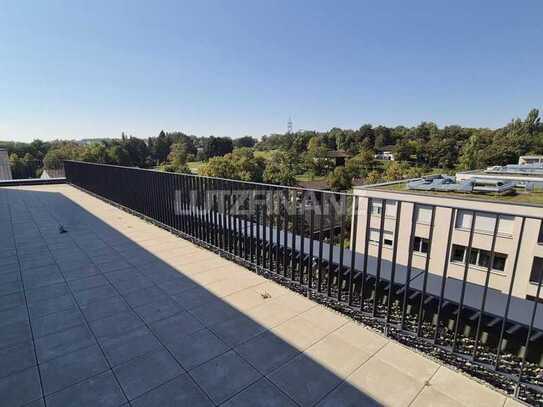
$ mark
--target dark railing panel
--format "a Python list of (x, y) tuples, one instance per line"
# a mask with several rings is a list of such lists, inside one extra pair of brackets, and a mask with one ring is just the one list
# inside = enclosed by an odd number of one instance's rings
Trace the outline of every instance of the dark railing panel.
[[(507, 213), (473, 211), (460, 279), (452, 277), (449, 265), (453, 252), (456, 218), (461, 207), (428, 205), (406, 200), (372, 197), (271, 185), (123, 167), (67, 161), (65, 165), (68, 182), (137, 214), (205, 247), (215, 251), (373, 327), (403, 343), (414, 346), (463, 369), (533, 404), (543, 404), (543, 369), (543, 316), (538, 314), (538, 302), (514, 296), (515, 288), (526, 285), (527, 281), (517, 281), (519, 261), (527, 244), (523, 234), (528, 221), (542, 222), (540, 217), (518, 216), (521, 226), (514, 253), (507, 259), (513, 266), (506, 293), (491, 287), (491, 273), (495, 258), (500, 221)], [(476, 216), (479, 212), (496, 216), (493, 234), (488, 237), (490, 251), (483, 284), (474, 283), (471, 271), (471, 253), (474, 240)], [(431, 209), (431, 215), (424, 236), (417, 236), (419, 208)], [(417, 250), (427, 256), (418, 267), (414, 259), (415, 240), (420, 246)], [(431, 268), (437, 256), (436, 246), (446, 250), (440, 266)], [(438, 226), (445, 228), (446, 243), (436, 240)], [(535, 286), (540, 297), (542, 272)]]

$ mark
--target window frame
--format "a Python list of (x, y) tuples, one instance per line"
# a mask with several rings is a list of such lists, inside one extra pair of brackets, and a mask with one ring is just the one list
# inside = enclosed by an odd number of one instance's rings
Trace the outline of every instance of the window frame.
[[(417, 236), (415, 236), (413, 240), (413, 246), (412, 250), (418, 254), (425, 255), (429, 254), (428, 253), (429, 243), (429, 239), (423, 237)], [(423, 248), (426, 247), (425, 251)]]
[[(470, 256), (468, 262), (469, 266), (478, 269), (488, 270), (488, 264), (490, 261), (490, 251), (472, 247), (469, 256)], [(467, 247), (457, 244), (453, 244), (453, 248), (451, 252), (449, 262), (456, 264), (465, 264), (467, 252)], [(508, 255), (503, 253), (495, 252), (490, 270), (491, 272), (504, 273)], [(462, 260), (456, 257), (456, 250), (462, 250)], [(481, 258), (486, 258), (487, 263), (485, 265), (481, 263)], [(500, 267), (496, 267), (499, 263)], [(501, 267), (502, 263), (504, 267)]]
[[(454, 263), (463, 262), (465, 261), (466, 247), (461, 245), (453, 244), (453, 247), (451, 251), (451, 256), (450, 261)], [(455, 259), (455, 251), (457, 250), (461, 250), (462, 252), (462, 254), (461, 259)]]
[[(425, 225), (430, 225), (432, 220), (431, 219), (431, 215), (433, 206), (431, 205), (420, 204), (416, 206), (416, 211), (415, 222), (416, 224)], [(422, 216), (424, 212), (429, 211), (428, 218), (427, 220), (423, 218), (427, 215)]]
[[(383, 246), (392, 247), (394, 243), (394, 235), (393, 231), (383, 230)], [(370, 232), (368, 236), (369, 243), (371, 244), (378, 245), (379, 241), (380, 229), (374, 228), (370, 228)], [(373, 231), (378, 234), (377, 235), (377, 240), (372, 239), (371, 234), (372, 230)], [(386, 243), (386, 240), (390, 240), (391, 242), (390, 244)]]
[[(469, 231), (472, 224), (473, 226), (474, 233), (490, 235), (493, 235), (496, 222), (497, 222), (498, 216), (481, 211), (474, 211), (466, 209), (460, 209), (456, 215), (455, 224), (455, 229), (463, 231)], [(499, 215), (500, 219), (497, 232), (497, 236), (509, 238), (513, 237), (515, 216), (503, 215)], [(492, 218), (494, 219), (492, 227), (489, 229), (485, 229), (480, 227), (483, 218)], [(459, 223), (460, 219), (464, 220), (464, 216), (469, 216), (471, 219), (467, 227), (464, 222)], [(511, 231), (504, 231), (504, 225), (511, 226)], [(479, 223), (478, 225), (478, 219), (480, 219)]]
[[(374, 216), (379, 217), (383, 214), (383, 203), (386, 199), (376, 198), (371, 199), (370, 212), (370, 216)], [(395, 218), (396, 216), (397, 200), (386, 200), (386, 209), (385, 218)]]
[(539, 269), (540, 267), (539, 273), (543, 273), (543, 258), (538, 256), (534, 256), (532, 262), (532, 268), (530, 273), (529, 280), (530, 284), (538, 284), (540, 276), (538, 276), (535, 280), (531, 278), (534, 274), (534, 270), (536, 266), (536, 262), (539, 262)]

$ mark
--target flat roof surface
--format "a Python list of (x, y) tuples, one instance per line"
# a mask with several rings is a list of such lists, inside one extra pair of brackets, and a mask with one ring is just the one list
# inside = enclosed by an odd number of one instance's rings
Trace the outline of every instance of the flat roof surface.
[(477, 193), (447, 192), (435, 191), (413, 190), (407, 188), (407, 180), (399, 182), (375, 185), (374, 186), (368, 185), (359, 188), (361, 189), (376, 190), (403, 192), (411, 194), (424, 195), (429, 195), (441, 197), (450, 197), (469, 200), (503, 203), (513, 203), (543, 206), (543, 192), (532, 192), (518, 191), (513, 195), (505, 195)]
[(511, 179), (512, 178), (517, 178), (521, 179), (526, 178), (534, 178), (539, 179), (543, 178), (543, 174), (532, 173), (526, 172), (504, 172), (494, 171), (476, 170), (471, 171), (462, 171), (457, 173), (459, 174), (475, 176), (481, 176), (501, 178)]
[[(304, 406), (383, 405), (512, 406), (520, 404), (491, 389), (394, 342), (275, 283), (65, 184), (0, 188), (0, 404), (12, 406), (82, 406), (186, 406)], [(67, 232), (60, 234), (59, 225)]]

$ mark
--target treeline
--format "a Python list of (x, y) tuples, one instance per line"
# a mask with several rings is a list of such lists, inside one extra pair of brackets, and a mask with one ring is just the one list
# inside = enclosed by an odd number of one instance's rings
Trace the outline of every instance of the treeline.
[(233, 140), (225, 137), (202, 137), (190, 136), (180, 132), (168, 132), (161, 131), (157, 137), (151, 137), (145, 140), (122, 134), (120, 139), (89, 139), (82, 141), (73, 141), (57, 140), (50, 142), (35, 140), (31, 143), (9, 142), (0, 142), (0, 148), (7, 149), (14, 178), (24, 178), (39, 177), (43, 169), (58, 169), (62, 168), (64, 160), (80, 160), (90, 162), (139, 167), (144, 168), (160, 168), (167, 171), (188, 171), (186, 161), (206, 161), (210, 158), (227, 154), (237, 148), (254, 146), (258, 140), (250, 137), (244, 137)]
[(398, 161), (408, 161), (434, 168), (453, 169), (476, 169), (491, 165), (503, 165), (518, 161), (518, 157), (529, 153), (543, 154), (543, 126), (537, 109), (532, 109), (525, 119), (515, 119), (502, 128), (494, 130), (479, 128), (468, 128), (455, 125), (440, 128), (433, 122), (423, 122), (418, 126), (409, 128), (402, 126), (392, 127), (364, 125), (357, 130), (347, 130), (334, 128), (327, 132), (306, 131), (288, 134), (277, 134), (263, 137), (256, 147), (260, 150), (276, 150), (293, 151), (300, 153), (310, 150), (312, 138), (318, 139), (320, 145), (330, 150), (343, 150), (355, 154), (368, 150), (376, 152), (384, 149), (391, 150)]
[[(197, 161), (202, 163), (200, 174), (226, 178), (289, 185), (297, 184), (299, 178), (309, 179), (326, 177), (331, 188), (339, 190), (349, 189), (353, 181), (358, 179), (366, 183), (420, 176), (429, 171), (449, 172), (515, 163), (522, 154), (543, 154), (543, 126), (537, 109), (532, 109), (524, 119), (514, 119), (501, 129), (468, 128), (454, 125), (441, 128), (429, 121), (413, 127), (398, 126), (394, 127), (364, 125), (355, 130), (334, 128), (327, 132), (305, 131), (263, 136), (260, 141), (248, 136), (235, 139), (224, 137), (199, 137), (178, 132), (160, 132), (158, 136), (144, 140), (122, 134), (120, 139), (87, 140), (83, 142), (65, 141), (43, 142), (37, 139), (31, 143), (0, 143), (0, 147), (7, 148), (14, 175), (31, 172), (40, 173), (41, 161), (46, 168), (60, 168), (64, 159), (74, 159), (92, 162), (160, 169), (175, 172), (189, 172), (188, 162)], [(375, 154), (384, 150), (393, 152), (396, 161), (386, 162), (375, 160)], [(347, 157), (345, 164), (337, 167), (334, 154), (339, 151)]]
[[(271, 155), (263, 170), (250, 172), (244, 169), (254, 164), (258, 169), (262, 166), (254, 152), (243, 151), (243, 160), (239, 159), (240, 153), (235, 152), (220, 158), (212, 158), (201, 172), (208, 175), (292, 185), (301, 174), (310, 178), (327, 176), (329, 185), (332, 189), (343, 190), (351, 188), (354, 179), (359, 179), (366, 183), (371, 183), (416, 177), (429, 172), (450, 172), (483, 168), (493, 165), (503, 165), (518, 162), (519, 156), (527, 154), (543, 154), (543, 126), (537, 109), (532, 109), (525, 119), (515, 119), (502, 128), (494, 130), (479, 128), (468, 128), (454, 125), (440, 128), (434, 123), (424, 122), (414, 127), (393, 127), (365, 125), (356, 130), (334, 128), (327, 132), (305, 131), (265, 136), (255, 146), (255, 151), (270, 151)], [(379, 151), (391, 151), (396, 161), (390, 162), (377, 161), (374, 157)], [(350, 157), (344, 165), (336, 167), (333, 153), (339, 151)], [(243, 169), (238, 163), (243, 162)]]

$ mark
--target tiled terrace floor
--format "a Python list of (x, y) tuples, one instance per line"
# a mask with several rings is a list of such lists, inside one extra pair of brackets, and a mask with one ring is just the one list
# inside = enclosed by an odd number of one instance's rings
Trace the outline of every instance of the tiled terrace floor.
[[(368, 405), (513, 406), (515, 402), (482, 385), (382, 337), (349, 320), (240, 267), (67, 185), (0, 189), (0, 405), (5, 406), (188, 406), (364, 406)], [(63, 224), (68, 233), (59, 233), (58, 224)]]

